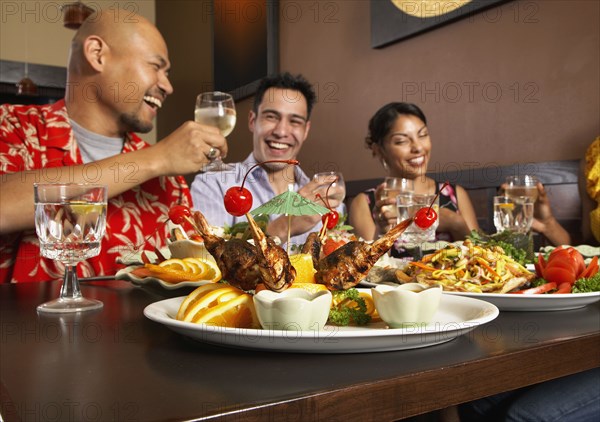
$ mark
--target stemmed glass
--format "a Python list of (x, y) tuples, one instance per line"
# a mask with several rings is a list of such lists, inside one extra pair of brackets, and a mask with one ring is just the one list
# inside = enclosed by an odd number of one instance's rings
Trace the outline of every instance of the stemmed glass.
[(106, 226), (107, 200), (107, 187), (103, 185), (74, 184), (34, 184), (35, 225), (40, 244), (40, 251), (42, 256), (65, 263), (65, 272), (59, 298), (40, 305), (36, 308), (40, 312), (59, 313), (84, 311), (102, 308), (104, 304), (97, 300), (84, 298), (81, 293), (76, 271), (77, 263), (99, 254)]
[[(233, 131), (236, 123), (236, 111), (233, 97), (229, 94), (222, 92), (216, 91), (202, 93), (197, 96), (194, 115), (196, 123), (217, 127), (225, 138)], [(223, 163), (221, 157), (217, 156), (208, 164), (204, 166), (203, 171), (224, 171), (233, 170), (234, 166)]]
[(346, 195), (346, 189), (343, 176), (341, 172), (330, 171), (328, 172), (322, 172), (316, 173), (313, 177), (313, 181), (319, 182), (319, 187), (313, 193), (319, 193), (324, 199), (328, 188), (329, 188), (328, 199), (338, 200), (341, 204), (344, 200)]

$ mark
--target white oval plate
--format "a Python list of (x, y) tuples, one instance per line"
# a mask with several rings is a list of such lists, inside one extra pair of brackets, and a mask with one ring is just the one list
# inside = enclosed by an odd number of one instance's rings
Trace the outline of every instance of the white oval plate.
[[(120, 264), (128, 266), (135, 265), (140, 265), (144, 263), (141, 257), (141, 252), (132, 253), (127, 254), (123, 254), (119, 257), (117, 257), (116, 262)], [(158, 257), (155, 252), (149, 251), (145, 251), (147, 256), (152, 263), (158, 261)], [(161, 249), (160, 250), (161, 254), (168, 260), (171, 256), (171, 251), (166, 247)]]
[(147, 306), (144, 310), (144, 316), (163, 325), (176, 332), (201, 342), (222, 346), (247, 349), (305, 353), (356, 353), (403, 350), (430, 346), (450, 341), (496, 318), (500, 312), (497, 307), (487, 302), (465, 297), (443, 295), (440, 306), (431, 323), (424, 326), (396, 329), (390, 329), (382, 322), (370, 324), (364, 327), (347, 327), (325, 326), (323, 330), (295, 331), (227, 328), (177, 321), (175, 316), (184, 297), (174, 298), (160, 301)]
[(600, 292), (563, 294), (538, 294), (534, 295), (516, 294), (484, 293), (454, 292), (444, 292), (445, 295), (468, 297), (484, 300), (495, 305), (502, 311), (555, 311), (576, 309), (584, 307), (600, 300)]
[(115, 276), (116, 279), (121, 280), (130, 281), (132, 284), (140, 286), (153, 285), (157, 285), (169, 290), (173, 290), (185, 287), (198, 287), (203, 285), (213, 283), (207, 280), (197, 281), (186, 281), (175, 283), (170, 283), (158, 278), (152, 277), (147, 277), (141, 278), (131, 274), (133, 270), (141, 266), (129, 266), (118, 271)]

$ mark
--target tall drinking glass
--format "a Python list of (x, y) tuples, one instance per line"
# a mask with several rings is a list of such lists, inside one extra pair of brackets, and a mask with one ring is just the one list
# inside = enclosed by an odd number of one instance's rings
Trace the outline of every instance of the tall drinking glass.
[(535, 176), (529, 175), (516, 175), (506, 177), (506, 184), (505, 195), (510, 198), (527, 197), (534, 204), (538, 197), (537, 184), (538, 180)]
[[(229, 94), (217, 91), (203, 93), (197, 96), (195, 110), (195, 121), (205, 125), (217, 127), (225, 138), (233, 131), (236, 123), (236, 111), (233, 97)], [(225, 164), (218, 155), (208, 164), (204, 166), (203, 171), (227, 171), (235, 168), (231, 165)]]
[(34, 184), (35, 223), (36, 231), (40, 244), (40, 253), (44, 257), (62, 262), (65, 266), (65, 272), (59, 298), (38, 306), (37, 311), (54, 313), (77, 312), (102, 308), (103, 303), (97, 300), (84, 298), (81, 293), (76, 271), (77, 263), (99, 254), (106, 226), (107, 200), (107, 187), (103, 185), (77, 184)]
[[(439, 215), (439, 197), (434, 194), (426, 194), (400, 193), (397, 197), (398, 222), (414, 217), (417, 211), (422, 208), (432, 206), (432, 209)], [(422, 256), (422, 243), (427, 242), (434, 242), (436, 230), (439, 225), (439, 218), (436, 218), (435, 222), (427, 229), (422, 229), (413, 223), (407, 228), (399, 240), (409, 248), (413, 250), (412, 254), (419, 260)]]
[[(395, 198), (402, 193), (412, 193), (414, 190), (414, 181), (411, 179), (395, 177), (386, 177), (384, 181), (384, 186), (381, 195), (380, 199)], [(393, 206), (389, 206), (389, 210), (396, 212), (397, 210)], [(382, 210), (388, 211), (388, 206), (383, 206)]]
[[(319, 187), (314, 191), (315, 195), (318, 193), (325, 199), (327, 193), (329, 199), (337, 200), (341, 203), (345, 199), (346, 193), (346, 189), (343, 176), (341, 172), (329, 171), (331, 172), (324, 172), (316, 173), (313, 177), (313, 181), (319, 182)], [(329, 189), (328, 195), (327, 191), (328, 187)]]
[(494, 224), (498, 232), (507, 231), (525, 234), (528, 233), (532, 226), (534, 210), (534, 205), (530, 197), (526, 196), (509, 197), (507, 196), (494, 196)]

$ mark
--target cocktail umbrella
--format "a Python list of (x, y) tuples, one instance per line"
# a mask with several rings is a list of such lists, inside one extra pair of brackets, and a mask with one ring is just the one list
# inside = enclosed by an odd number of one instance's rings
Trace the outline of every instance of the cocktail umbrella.
[(250, 214), (254, 216), (261, 215), (288, 215), (288, 228), (287, 251), (289, 255), (289, 246), (291, 235), (290, 229), (291, 225), (291, 217), (305, 215), (325, 214), (329, 212), (329, 209), (305, 198), (293, 190), (293, 185), (289, 185), (287, 191), (277, 196), (251, 211)]

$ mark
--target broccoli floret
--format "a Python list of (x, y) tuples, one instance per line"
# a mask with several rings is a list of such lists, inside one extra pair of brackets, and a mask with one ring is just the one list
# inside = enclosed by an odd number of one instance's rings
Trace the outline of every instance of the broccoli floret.
[(359, 294), (358, 290), (352, 288), (347, 290), (337, 291), (332, 292), (333, 296), (332, 306), (329, 315), (329, 322), (336, 325), (345, 326), (352, 324), (359, 325), (365, 325), (371, 321), (371, 316), (367, 314), (367, 307), (364, 299)]
[(600, 291), (600, 271), (593, 276), (589, 278), (583, 278), (576, 281), (572, 289), (572, 293), (580, 293), (593, 292)]

